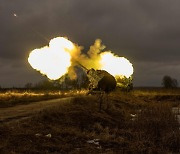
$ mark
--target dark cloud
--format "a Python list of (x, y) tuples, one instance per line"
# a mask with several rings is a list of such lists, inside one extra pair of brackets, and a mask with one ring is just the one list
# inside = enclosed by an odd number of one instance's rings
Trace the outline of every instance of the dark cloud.
[[(39, 1), (31, 0), (32, 1), (17, 0), (13, 1), (9, 0), (4, 1), (0, 0), (0, 19), (1, 23), (0, 32), (0, 70), (2, 75), (0, 77), (0, 84), (9, 85), (19, 85), (24, 84), (27, 80), (21, 81), (21, 76), (28, 76), (28, 80), (35, 81), (40, 78), (41, 74), (34, 74), (34, 70), (32, 70), (27, 63), (27, 58), (29, 53), (32, 49), (46, 45), (48, 40), (56, 36), (66, 36), (75, 43), (84, 46), (86, 50), (93, 43), (96, 38), (100, 38), (107, 47), (118, 55), (127, 57), (134, 64), (135, 70), (135, 85), (158, 85), (163, 75), (169, 74), (177, 78), (180, 77), (179, 73), (180, 41), (180, 12), (179, 8), (180, 2), (179, 0), (150, 0), (99, 0), (93, 1), (85, 0), (37, 0)], [(14, 17), (12, 13), (16, 13), (18, 17)]]

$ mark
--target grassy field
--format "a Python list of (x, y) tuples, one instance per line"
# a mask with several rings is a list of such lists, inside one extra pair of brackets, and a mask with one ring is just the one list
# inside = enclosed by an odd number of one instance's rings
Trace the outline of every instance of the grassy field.
[(39, 101), (52, 99), (61, 98), (72, 96), (83, 95), (87, 92), (85, 91), (80, 91), (76, 90), (68, 91), (60, 91), (56, 90), (52, 91), (48, 90), (6, 90), (4, 91), (0, 91), (0, 108), (5, 107), (11, 107), (16, 105), (25, 104), (30, 104), (28, 103)]
[[(143, 89), (138, 89), (128, 93), (122, 92), (117, 90), (107, 96), (103, 95), (83, 96), (83, 91), (80, 96), (77, 92), (66, 94), (76, 96), (70, 103), (63, 103), (58, 106), (47, 109), (35, 115), (31, 119), (23, 120), (18, 122), (4, 123), (0, 125), (0, 153), (80, 153), (84, 154), (97, 153), (105, 153), (109, 154), (114, 153), (180, 153), (180, 134), (179, 125), (176, 117), (172, 111), (172, 107), (180, 107), (180, 92), (178, 89), (174, 90), (169, 90), (153, 89), (149, 90)], [(18, 98), (22, 103), (25, 98), (21, 96), (22, 100)], [(101, 112), (99, 107), (101, 102), (102, 103)]]

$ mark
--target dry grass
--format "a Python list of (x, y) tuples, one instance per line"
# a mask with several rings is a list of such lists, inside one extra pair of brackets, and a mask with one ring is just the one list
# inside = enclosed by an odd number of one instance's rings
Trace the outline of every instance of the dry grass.
[(9, 90), (7, 91), (1, 91), (0, 94), (0, 107), (9, 107), (14, 106), (20, 104), (27, 104), (33, 102), (39, 101), (52, 99), (65, 97), (72, 96), (83, 95), (87, 92), (85, 91), (80, 91), (76, 90), (68, 91), (47, 91), (49, 90), (45, 91), (39, 90), (34, 91), (16, 90)]
[(150, 93), (144, 97), (146, 95), (137, 91), (129, 93), (124, 93), (117, 91), (110, 94), (107, 99), (105, 96), (101, 112), (99, 112), (99, 104), (97, 96), (79, 97), (75, 97), (73, 101), (69, 103), (60, 104), (58, 107), (45, 110), (36, 115), (31, 119), (19, 122), (6, 124), (0, 126), (0, 153), (83, 153), (109, 153), (176, 153), (180, 153), (180, 138), (179, 125), (175, 116), (172, 112), (172, 102), (168, 100), (163, 99), (163, 101), (156, 101), (154, 96), (153, 100)]

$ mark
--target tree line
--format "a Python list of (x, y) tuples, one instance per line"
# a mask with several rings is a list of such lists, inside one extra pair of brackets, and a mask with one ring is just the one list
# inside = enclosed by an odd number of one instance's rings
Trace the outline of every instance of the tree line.
[[(84, 76), (83, 77), (81, 80), (81, 82), (77, 79), (72, 80), (67, 76), (66, 76), (63, 82), (56, 81), (44, 80), (37, 83), (33, 85), (32, 83), (27, 83), (24, 87), (28, 89), (29, 88), (46, 89), (76, 89), (87, 88), (89, 83), (87, 78)], [(171, 77), (171, 76), (166, 75), (162, 78), (162, 82), (161, 84), (164, 88), (168, 89), (177, 88), (179, 84), (178, 83), (177, 79)], [(123, 83), (121, 82), (123, 81), (119, 82), (119, 83)], [(127, 83), (129, 83), (128, 81)]]
[[(24, 88), (29, 89), (76, 89), (87, 88), (89, 83), (88, 78), (85, 76), (82, 77), (81, 80), (76, 79), (72, 80), (67, 76), (65, 76), (65, 78), (63, 82), (57, 81), (51, 81), (47, 79), (40, 81), (37, 83), (33, 84), (29, 82), (24, 85)], [(161, 84), (164, 88), (168, 89), (173, 88), (177, 88), (179, 84), (178, 83), (177, 79), (171, 77), (171, 76), (166, 75), (162, 78), (162, 82)], [(0, 88), (1, 89), (2, 89), (1, 85)]]
[(165, 75), (162, 80), (162, 86), (165, 88), (177, 88), (178, 87), (178, 83), (177, 79), (175, 79), (167, 75)]

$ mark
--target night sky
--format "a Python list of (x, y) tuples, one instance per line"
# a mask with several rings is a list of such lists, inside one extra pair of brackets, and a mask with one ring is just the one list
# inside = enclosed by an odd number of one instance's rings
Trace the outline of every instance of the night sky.
[(49, 40), (58, 36), (66, 36), (73, 42), (84, 47), (86, 51), (94, 42), (97, 38), (102, 39), (102, 43), (106, 45), (106, 49), (112, 51), (120, 56), (123, 56), (130, 60), (134, 67), (134, 86), (161, 86), (161, 82), (164, 75), (168, 75), (179, 80), (180, 78), (180, 20), (180, 0), (0, 0), (0, 87), (23, 86), (28, 82), (35, 83), (43, 79), (42, 75), (31, 68), (27, 60), (29, 54), (31, 50), (47, 45)]

